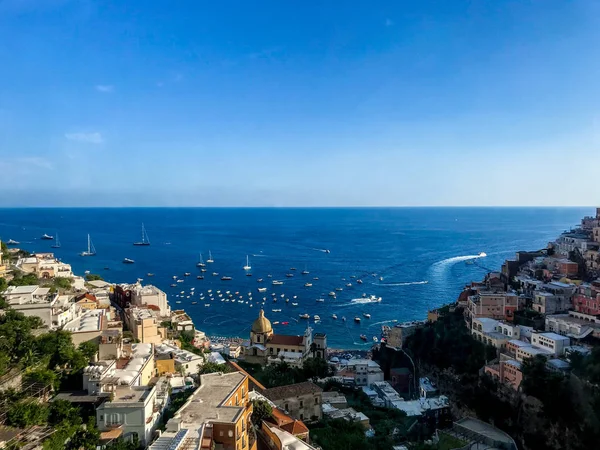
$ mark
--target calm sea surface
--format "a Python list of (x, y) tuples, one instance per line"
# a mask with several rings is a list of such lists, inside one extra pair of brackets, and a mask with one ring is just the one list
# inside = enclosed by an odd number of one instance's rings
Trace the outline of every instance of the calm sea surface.
[[(593, 213), (592, 209), (572, 208), (405, 208), (341, 209), (143, 208), (95, 209), (0, 209), (0, 239), (21, 241), (21, 247), (30, 251), (52, 251), (81, 275), (88, 270), (112, 282), (134, 282), (138, 277), (167, 291), (172, 308), (183, 308), (192, 316), (197, 328), (213, 335), (246, 337), (265, 297), (264, 311), (279, 333), (301, 334), (308, 324), (298, 316), (304, 313), (321, 316), (320, 324), (309, 321), (316, 331), (326, 332), (331, 348), (358, 348), (371, 345), (372, 336), (379, 336), (381, 324), (424, 318), (428, 309), (455, 300), (465, 283), (482, 278), (488, 270), (495, 270), (516, 251), (541, 248), (564, 230), (578, 223), (581, 217)], [(196, 266), (201, 252), (206, 261), (210, 249), (215, 263), (208, 265), (204, 280), (196, 280), (201, 271)], [(221, 302), (216, 290), (240, 293), (243, 303)], [(133, 247), (132, 242), (139, 241), (142, 221), (152, 242), (150, 247)], [(51, 242), (38, 239), (44, 233), (60, 236), (61, 249), (50, 249)], [(78, 254), (86, 249), (88, 232), (98, 253), (93, 257), (82, 257)], [(381, 303), (364, 303), (363, 294), (382, 297)], [(471, 265), (464, 262), (482, 252), (488, 254)], [(252, 277), (245, 276), (246, 254), (250, 259)], [(173, 289), (173, 276), (185, 280)], [(135, 264), (122, 264), (124, 257), (135, 259)], [(268, 287), (266, 294), (257, 293), (258, 286)], [(272, 280), (283, 280), (283, 286), (272, 286)], [(360, 334), (368, 335), (369, 343), (360, 341)], [(342, 287), (334, 299), (328, 293)], [(232, 281), (220, 281), (222, 275), (233, 277)], [(353, 322), (354, 316), (362, 316), (360, 325)], [(212, 289), (214, 300), (209, 300), (208, 291)], [(371, 319), (364, 318), (362, 313), (370, 313)], [(314, 283), (312, 287), (303, 287), (306, 282)], [(272, 293), (277, 293), (277, 302), (273, 301)], [(306, 268), (311, 274), (301, 275)]]

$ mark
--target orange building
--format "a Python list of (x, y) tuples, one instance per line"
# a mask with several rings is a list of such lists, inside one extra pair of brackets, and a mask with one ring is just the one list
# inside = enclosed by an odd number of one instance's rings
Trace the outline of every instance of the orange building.
[(518, 390), (522, 381), (523, 377), (521, 369), (521, 362), (514, 360), (508, 360), (504, 361), (501, 361), (497, 364), (485, 366), (485, 373), (500, 381), (512, 387), (513, 389)]
[(210, 450), (216, 448), (227, 450), (256, 450), (257, 446), (255, 433), (250, 420), (253, 409), (248, 397), (249, 389), (248, 377), (239, 371), (226, 374), (213, 373), (200, 376), (200, 385), (188, 400), (167, 423), (166, 432), (161, 436), (162, 444), (167, 444), (166, 439), (177, 440), (177, 435), (188, 434), (194, 436), (199, 441), (198, 450)]

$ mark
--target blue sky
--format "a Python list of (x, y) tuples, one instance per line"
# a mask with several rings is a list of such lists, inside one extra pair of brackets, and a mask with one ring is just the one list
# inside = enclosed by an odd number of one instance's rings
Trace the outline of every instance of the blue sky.
[(0, 0), (0, 206), (54, 205), (128, 206), (175, 205), (307, 206), (314, 205), (590, 205), (598, 202), (600, 155), (599, 103), (600, 97), (600, 5), (588, 0), (501, 1), (426, 0), (377, 2), (185, 1)]

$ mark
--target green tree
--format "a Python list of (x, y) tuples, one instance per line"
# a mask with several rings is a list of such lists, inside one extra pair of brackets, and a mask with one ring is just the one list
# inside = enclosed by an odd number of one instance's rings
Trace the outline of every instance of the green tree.
[(95, 281), (99, 280), (100, 281), (104, 281), (103, 277), (97, 274), (87, 274), (85, 277), (87, 281)]
[(59, 277), (55, 277), (53, 281), (53, 286), (57, 289), (66, 290), (70, 290), (72, 286), (73, 280), (70, 278)]
[(57, 425), (63, 422), (66, 422), (73, 425), (80, 425), (82, 422), (81, 413), (80, 409), (67, 400), (55, 400), (50, 404), (49, 417), (49, 425)]
[(1, 277), (0, 278), (0, 292), (4, 292), (8, 286), (8, 283), (5, 278)]
[(302, 374), (304, 379), (307, 380), (318, 378), (324, 378), (333, 375), (333, 371), (332, 367), (328, 364), (326, 360), (322, 358), (307, 358), (304, 362), (302, 368)]
[(9, 406), (7, 414), (7, 423), (8, 425), (20, 428), (26, 428), (35, 425), (43, 425), (47, 422), (48, 416), (48, 409), (46, 405), (40, 403), (34, 399), (27, 399), (17, 402), (16, 402)]
[(272, 413), (272, 409), (271, 405), (267, 402), (263, 400), (252, 400), (253, 410), (251, 417), (251, 423), (256, 427), (260, 427), (264, 419), (271, 417)]
[(20, 272), (14, 273), (14, 277), (8, 284), (11, 286), (17, 286), (38, 285), (38, 279), (36, 275), (32, 273), (24, 275)]
[(229, 365), (224, 364), (220, 364), (212, 362), (206, 362), (199, 367), (198, 374), (200, 375), (218, 372), (224, 373), (228, 373), (232, 371)]
[(97, 343), (93, 341), (85, 341), (87, 342), (83, 342), (79, 345), (78, 350), (89, 360), (93, 359), (94, 356), (98, 353), (99, 347), (98, 343)]
[(25, 375), (23, 379), (25, 383), (39, 383), (47, 385), (51, 385), (54, 390), (59, 389), (59, 378), (55, 371), (45, 368), (41, 368), (29, 372)]

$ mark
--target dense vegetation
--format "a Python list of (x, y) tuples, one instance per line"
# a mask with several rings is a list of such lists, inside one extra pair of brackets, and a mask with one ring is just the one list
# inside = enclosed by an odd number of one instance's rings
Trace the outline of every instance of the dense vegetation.
[(479, 369), (495, 356), (495, 349), (484, 346), (471, 337), (462, 317), (462, 309), (458, 308), (453, 312), (448, 312), (435, 323), (427, 325), (407, 340), (407, 350), (413, 357), (421, 374), (430, 376), (437, 382), (442, 392), (450, 397), (455, 413), (472, 415), (489, 422), (509, 433), (516, 441), (519, 447), (526, 450), (559, 449), (582, 450), (596, 447), (600, 437), (600, 348), (596, 348), (588, 358), (577, 355), (572, 359), (573, 373), (566, 376), (548, 371), (543, 358), (539, 357), (523, 362), (523, 377), (520, 394), (488, 377), (479, 375)]
[(103, 277), (97, 274), (90, 274), (92, 273), (85, 275), (85, 279), (88, 281), (104, 281)]
[(298, 383), (310, 380), (327, 377), (333, 375), (333, 370), (329, 364), (323, 358), (307, 358), (304, 362), (302, 368), (295, 368), (284, 362), (264, 366), (257, 364), (251, 364), (239, 361), (237, 363), (267, 388)]

